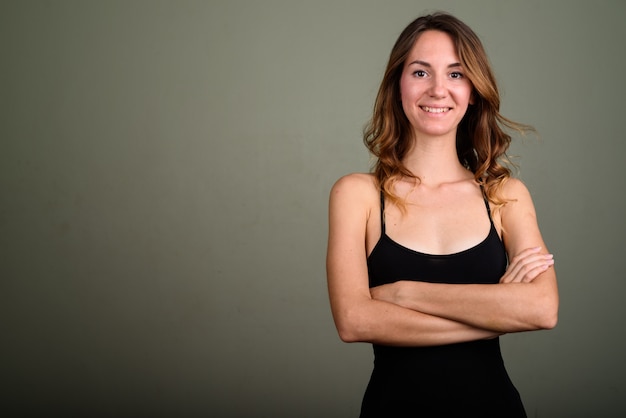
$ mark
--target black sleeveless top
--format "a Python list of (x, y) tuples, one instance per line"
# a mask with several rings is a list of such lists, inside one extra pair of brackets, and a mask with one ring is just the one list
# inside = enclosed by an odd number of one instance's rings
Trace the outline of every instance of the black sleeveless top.
[[(375, 358), (374, 369), (362, 403), (361, 417), (526, 417), (519, 395), (509, 378), (502, 360), (498, 338), (439, 346), (423, 347), (399, 347), (373, 344)], [(373, 287), (401, 280), (411, 280), (436, 283), (472, 284), (497, 284), (507, 268), (507, 258), (504, 246), (494, 226), (488, 202), (485, 202), (491, 225), (488, 236), (478, 245), (457, 253), (446, 255), (431, 255), (412, 250), (399, 244), (386, 235), (384, 220), (384, 196), (381, 192), (381, 237), (368, 258), (369, 286)]]

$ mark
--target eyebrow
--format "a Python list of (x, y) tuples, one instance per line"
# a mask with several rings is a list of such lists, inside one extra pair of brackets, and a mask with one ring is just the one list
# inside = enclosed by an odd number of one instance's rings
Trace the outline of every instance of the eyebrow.
[[(430, 68), (432, 68), (432, 65), (429, 63), (424, 61), (418, 60), (416, 60), (409, 63), (409, 65), (413, 65), (415, 64), (424, 66)], [(448, 68), (461, 67), (462, 67), (461, 63), (456, 62), (448, 65)]]

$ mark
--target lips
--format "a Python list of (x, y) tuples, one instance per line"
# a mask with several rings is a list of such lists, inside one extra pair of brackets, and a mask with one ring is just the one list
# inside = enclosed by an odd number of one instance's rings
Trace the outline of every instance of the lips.
[(420, 106), (420, 108), (426, 112), (431, 113), (444, 113), (450, 110), (450, 108), (448, 107), (436, 107)]

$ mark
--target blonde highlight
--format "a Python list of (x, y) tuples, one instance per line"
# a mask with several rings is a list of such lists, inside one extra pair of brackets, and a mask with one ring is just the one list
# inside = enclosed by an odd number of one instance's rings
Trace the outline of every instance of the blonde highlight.
[(420, 35), (427, 30), (441, 31), (450, 35), (457, 49), (457, 54), (473, 87), (473, 101), (457, 129), (457, 154), (460, 162), (473, 173), (476, 181), (481, 184), (486, 196), (496, 209), (506, 204), (500, 191), (511, 175), (511, 165), (506, 153), (511, 142), (511, 131), (523, 134), (534, 129), (529, 126), (512, 121), (500, 114), (500, 94), (491, 66), (482, 43), (473, 30), (453, 16), (443, 12), (420, 17), (409, 24), (402, 32), (393, 46), (386, 69), (375, 100), (372, 117), (364, 129), (363, 136), (364, 143), (375, 158), (372, 172), (380, 188), (391, 202), (403, 208), (403, 199), (394, 192), (394, 185), (402, 179), (409, 178), (418, 183), (419, 179), (404, 165), (403, 160), (412, 145), (412, 128), (403, 111), (400, 94), (400, 79), (408, 55)]

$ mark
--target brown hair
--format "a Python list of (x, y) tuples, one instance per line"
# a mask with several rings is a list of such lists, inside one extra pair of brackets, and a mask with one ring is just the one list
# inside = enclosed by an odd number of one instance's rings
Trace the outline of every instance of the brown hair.
[(463, 22), (451, 15), (441, 12), (417, 18), (404, 29), (393, 47), (375, 103), (372, 117), (364, 131), (364, 143), (377, 159), (372, 171), (379, 185), (390, 200), (403, 207), (403, 201), (393, 193), (393, 185), (405, 176), (420, 181), (402, 162), (411, 145), (412, 138), (412, 127), (403, 111), (400, 94), (400, 80), (407, 57), (419, 36), (424, 32), (430, 30), (442, 31), (451, 36), (466, 75), (473, 87), (474, 104), (470, 106), (457, 128), (456, 145), (459, 161), (474, 174), (475, 179), (483, 185), (487, 198), (498, 207), (507, 203), (499, 197), (499, 190), (511, 174), (511, 170), (500, 162), (509, 163), (506, 153), (512, 138), (502, 128), (508, 128), (522, 133), (533, 129), (529, 126), (516, 123), (499, 114), (500, 98), (495, 78), (483, 46), (477, 35)]

